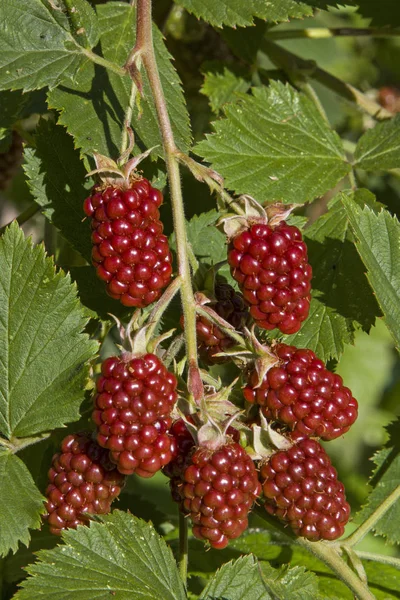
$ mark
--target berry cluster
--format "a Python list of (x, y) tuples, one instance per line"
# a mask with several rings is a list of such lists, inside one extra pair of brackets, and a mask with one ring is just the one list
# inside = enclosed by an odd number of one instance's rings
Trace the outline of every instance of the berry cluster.
[(68, 435), (61, 444), (61, 451), (53, 456), (52, 465), (48, 473), (49, 484), (46, 490), (46, 513), (43, 518), (48, 521), (52, 533), (59, 535), (65, 528), (75, 528), (80, 524), (87, 522), (87, 514), (105, 514), (109, 512), (112, 501), (118, 496), (124, 484), (125, 478), (114, 466), (109, 459), (108, 453), (95, 442), (91, 438), (90, 434), (84, 432), (76, 434)]
[(132, 358), (127, 354), (120, 357), (110, 357), (103, 362), (101, 367), (102, 375), (98, 380), (93, 419), (98, 428), (97, 440), (100, 445), (110, 451), (110, 457), (121, 473), (128, 475), (134, 472), (143, 477), (151, 477), (171, 460), (174, 451), (174, 438), (167, 433), (172, 422), (170, 415), (177, 398), (176, 388), (177, 381), (174, 375), (168, 371), (156, 355), (150, 354)]
[(245, 300), (250, 305), (250, 313), (258, 326), (268, 330), (278, 329), (285, 334), (292, 334), (298, 331), (309, 312), (312, 269), (308, 262), (306, 245), (298, 228), (281, 221), (275, 228), (265, 223), (254, 224), (231, 240), (228, 252), (228, 260), (232, 275), (239, 284)]
[(350, 507), (346, 500), (343, 484), (337, 480), (337, 473), (325, 451), (317, 441), (309, 439), (303, 439), (288, 450), (275, 453), (268, 462), (261, 467), (261, 474), (262, 487), (265, 500), (265, 508), (268, 513), (277, 517), (290, 526), (295, 533), (314, 541), (322, 539), (333, 540), (344, 534), (344, 527), (348, 520), (350, 513)]
[[(217, 326), (209, 321), (206, 317), (198, 316), (196, 322), (196, 326), (198, 346), (199, 353), (205, 363), (210, 364), (223, 363), (226, 359), (223, 357), (217, 357), (216, 354), (223, 352), (233, 346), (235, 342), (228, 336)], [(248, 317), (248, 310), (241, 294), (238, 294), (233, 287), (225, 283), (217, 283), (215, 286), (215, 293), (216, 301), (212, 306), (214, 311), (237, 330), (242, 330)]]
[[(197, 447), (192, 443), (192, 449), (179, 464), (175, 464), (174, 477), (171, 481), (172, 497), (180, 503), (180, 508), (183, 513), (189, 515), (193, 523), (193, 534), (199, 539), (208, 541), (212, 547), (219, 549), (225, 548), (231, 539), (239, 537), (248, 526), (248, 514), (261, 491), (258, 475), (252, 459), (238, 443), (228, 436), (224, 444), (213, 450), (201, 446)], [(185, 439), (186, 450), (190, 450), (190, 443), (185, 434), (180, 433), (182, 447)]]
[(280, 364), (269, 369), (259, 385), (258, 381), (259, 375), (255, 369), (250, 373), (247, 384), (243, 391), (245, 399), (252, 403), (260, 405), (266, 418), (291, 429), (291, 439), (301, 439), (305, 437), (315, 436), (327, 441), (332, 440), (347, 432), (356, 419), (358, 405), (349, 388), (345, 387), (341, 377), (327, 370), (323, 362), (310, 349), (300, 349), (284, 344), (278, 344), (274, 350)]
[(146, 179), (141, 179), (133, 183), (128, 189), (111, 186), (101, 189), (94, 188), (92, 195), (84, 201), (84, 211), (91, 218), (93, 247), (92, 258), (98, 277), (107, 283), (107, 291), (110, 296), (121, 301), (123, 305), (130, 307), (144, 307), (157, 300), (169, 282), (172, 274), (171, 257), (167, 237), (162, 234), (163, 228), (158, 209), (162, 202), (163, 197), (160, 191), (152, 187)]

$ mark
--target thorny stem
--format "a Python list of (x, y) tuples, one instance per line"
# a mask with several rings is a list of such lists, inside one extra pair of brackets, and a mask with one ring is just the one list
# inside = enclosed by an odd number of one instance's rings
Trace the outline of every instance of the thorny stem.
[(188, 523), (187, 519), (180, 510), (179, 513), (179, 560), (178, 565), (181, 578), (186, 589), (187, 586), (187, 580), (188, 558)]
[(388, 111), (354, 87), (317, 66), (314, 61), (305, 60), (290, 52), (281, 46), (265, 39), (262, 44), (262, 50), (272, 61), (272, 62), (290, 73), (300, 71), (306, 76), (316, 80), (342, 97), (354, 103), (361, 109), (374, 118), (380, 120), (393, 117), (392, 113)]
[(171, 195), (172, 208), (177, 249), (178, 271), (181, 278), (181, 297), (185, 322), (185, 335), (190, 377), (195, 383), (192, 388), (196, 401), (200, 401), (203, 393), (201, 381), (198, 371), (196, 335), (196, 316), (188, 255), (188, 243), (185, 223), (183, 202), (178, 161), (176, 157), (177, 151), (156, 61), (152, 38), (152, 21), (151, 14), (152, 4), (151, 0), (137, 0), (137, 19), (136, 44), (127, 61), (126, 66), (130, 72), (129, 64), (135, 62), (135, 57), (139, 56), (147, 74), (154, 103), (156, 108), (162, 139)]
[(377, 508), (349, 537), (344, 540), (344, 544), (351, 547), (360, 542), (365, 536), (376, 524), (381, 518), (393, 505), (396, 501), (400, 499), (400, 484), (393, 491)]
[(317, 27), (313, 28), (271, 31), (266, 34), (266, 38), (273, 40), (279, 40), (303, 38), (316, 39), (320, 39), (343, 36), (356, 37), (363, 37), (367, 36), (376, 37), (385, 37), (400, 36), (400, 29), (392, 29), (377, 28), (320, 28)]

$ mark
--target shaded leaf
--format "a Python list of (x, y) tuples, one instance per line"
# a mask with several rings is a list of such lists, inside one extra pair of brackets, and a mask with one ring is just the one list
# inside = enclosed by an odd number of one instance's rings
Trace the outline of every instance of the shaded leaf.
[(266, 587), (270, 592), (271, 596), (274, 600), (303, 600), (305, 597), (308, 600), (317, 600), (321, 599), (318, 590), (318, 581), (315, 575), (301, 567), (297, 567), (291, 568), (285, 567), (278, 569), (274, 569), (267, 562), (262, 562), (260, 565), (264, 583)]
[(353, 193), (341, 194), (330, 203), (328, 212), (315, 221), (304, 233), (309, 253), (309, 261), (313, 268), (312, 289), (312, 301), (309, 316), (298, 333), (286, 337), (284, 342), (312, 349), (322, 360), (326, 361), (331, 358), (338, 358), (343, 351), (344, 345), (353, 342), (355, 329), (360, 327), (368, 331), (380, 313), (379, 308), (365, 274), (365, 268), (357, 253), (347, 214), (341, 201), (342, 198), (351, 198), (351, 203), (363, 206), (366, 202), (376, 209), (377, 204), (373, 195), (363, 189)]
[(41, 523), (40, 514), (44, 512), (43, 498), (36, 487), (31, 475), (23, 462), (15, 455), (5, 450), (0, 447), (0, 501), (1, 505), (0, 518), (0, 555), (4, 556), (11, 549), (14, 553), (18, 548), (18, 543), (22, 542), (26, 547), (30, 541), (29, 529), (39, 528)]
[(0, 431), (6, 438), (31, 436), (59, 427), (78, 418), (87, 372), (85, 364), (97, 351), (97, 344), (80, 333), (87, 322), (76, 298), (76, 289), (70, 282), (70, 278), (62, 272), (56, 273), (52, 259), (46, 258), (43, 246), (32, 247), (31, 241), (25, 239), (17, 224), (13, 223), (7, 230), (0, 242)]
[[(64, 83), (48, 94), (49, 105), (61, 112), (59, 123), (65, 125), (75, 140), (75, 145), (85, 153), (96, 152), (118, 158), (125, 111), (129, 103), (132, 82), (128, 76), (123, 77), (87, 61), (78, 72), (73, 82)], [(99, 20), (101, 51), (105, 58), (121, 66), (125, 63), (135, 41), (135, 7), (126, 3), (111, 2), (97, 7)], [(166, 48), (159, 30), (155, 26), (153, 32), (156, 58), (176, 142), (180, 150), (187, 151), (191, 138), (190, 125), (179, 78), (171, 62), (171, 57)], [(153, 153), (162, 156), (162, 142), (147, 76), (143, 72), (143, 97), (140, 103), (142, 112), (140, 118), (135, 108), (131, 126), (147, 148), (157, 146)]]
[(226, 187), (238, 193), (247, 193), (256, 197), (259, 201), (270, 200), (299, 203), (311, 200), (329, 190), (350, 171), (350, 166), (346, 161), (338, 134), (330, 129), (315, 106), (309, 99), (292, 88), (279, 82), (271, 82), (270, 87), (254, 88), (252, 96), (246, 96), (238, 103), (227, 105), (224, 110), (226, 118), (213, 123), (215, 131), (195, 147), (195, 151), (206, 159), (225, 179)]
[(398, 168), (400, 161), (400, 115), (396, 115), (394, 118), (377, 124), (372, 128), (366, 131), (359, 140), (355, 152), (355, 166), (367, 170), (388, 170)]
[(83, 203), (93, 185), (93, 181), (86, 178), (86, 171), (78, 151), (74, 149), (72, 137), (68, 135), (65, 129), (51, 121), (41, 120), (35, 137), (36, 149), (27, 149), (23, 167), (28, 179), (28, 185), (36, 202), (42, 207), (44, 215), (57, 227), (65, 238), (87, 260), (91, 263), (91, 232), (90, 223), (83, 211)]
[(400, 349), (400, 276), (398, 268), (400, 261), (400, 224), (396, 217), (392, 216), (388, 211), (384, 210), (376, 214), (367, 206), (363, 209), (357, 204), (344, 197), (343, 202), (349, 218), (350, 223), (357, 240), (356, 247), (367, 270), (367, 276), (383, 314), (386, 324), (394, 339), (397, 348)]
[[(373, 457), (376, 468), (371, 478), (370, 483), (373, 488), (363, 509), (356, 515), (355, 519), (359, 524), (366, 520), (387, 498), (393, 491), (400, 488), (400, 419), (388, 426), (390, 439), (384, 448), (376, 453)], [(385, 512), (377, 522), (373, 529), (379, 534), (384, 536), (390, 542), (400, 544), (400, 531), (394, 524), (400, 522), (400, 501), (398, 496), (397, 501)]]
[(225, 103), (237, 101), (238, 95), (245, 93), (250, 88), (250, 83), (243, 77), (233, 69), (222, 64), (208, 64), (203, 68), (205, 71), (205, 77), (203, 85), (200, 91), (209, 98), (211, 108), (217, 114)]
[(52, 549), (38, 552), (39, 562), (27, 568), (31, 576), (21, 584), (22, 588), (15, 596), (16, 600), (30, 600), (34, 597), (58, 600), (65, 600), (78, 597), (82, 600), (108, 600), (114, 595), (121, 600), (141, 599), (146, 600), (184, 600), (186, 596), (172, 553), (162, 538), (158, 536), (153, 527), (130, 514), (115, 510), (111, 515), (99, 518), (88, 527), (80, 526), (76, 531), (72, 530), (66, 531), (63, 537), (66, 544)]

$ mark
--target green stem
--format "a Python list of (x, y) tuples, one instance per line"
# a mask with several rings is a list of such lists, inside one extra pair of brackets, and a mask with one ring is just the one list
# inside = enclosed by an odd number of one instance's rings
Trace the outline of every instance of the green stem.
[(400, 499), (400, 484), (393, 491), (378, 507), (350, 536), (343, 541), (348, 546), (353, 546), (360, 542), (365, 536), (376, 524), (382, 517), (393, 505), (396, 501)]
[(363, 37), (367, 36), (376, 37), (385, 37), (400, 36), (400, 29), (395, 30), (374, 28), (310, 28), (286, 30), (270, 31), (266, 34), (266, 37), (271, 40), (279, 40), (305, 38), (314, 39), (320, 39), (345, 36), (354, 37)]
[(12, 222), (16, 220), (20, 225), (24, 224), (26, 222), (36, 214), (39, 212), (40, 208), (37, 204), (32, 204), (24, 211), (14, 219), (10, 222), (0, 228), (0, 235), (4, 233), (6, 229), (6, 228), (10, 226)]
[(215, 325), (225, 333), (238, 344), (246, 348), (246, 342), (245, 338), (240, 335), (236, 330), (229, 327), (223, 326), (218, 319), (214, 317), (200, 305), (196, 305), (196, 311), (199, 315), (204, 317)]
[(181, 296), (185, 325), (186, 346), (189, 368), (189, 388), (198, 402), (203, 394), (203, 388), (199, 374), (197, 358), (196, 327), (196, 315), (188, 254), (188, 244), (178, 160), (176, 156), (177, 151), (156, 61), (152, 38), (151, 0), (137, 0), (137, 26), (136, 45), (130, 56), (140, 56), (148, 78), (152, 95), (156, 110), (161, 133), (171, 195), (172, 208), (177, 250), (178, 266), (178, 271), (181, 278)]
[(276, 518), (267, 514), (265, 510), (261, 507), (256, 507), (255, 512), (272, 527), (290, 539), (291, 543), (302, 547), (312, 554), (332, 570), (336, 575), (355, 595), (358, 600), (376, 600), (376, 598), (341, 557), (337, 549), (337, 542), (334, 543), (322, 541), (318, 542), (312, 542), (303, 537), (297, 537), (280, 523)]
[(82, 47), (78, 45), (79, 48), (82, 53), (93, 62), (102, 66), (118, 75), (123, 77), (128, 74), (126, 69), (112, 62), (107, 60), (88, 49)]
[(181, 286), (181, 279), (178, 275), (167, 288), (152, 310), (148, 319), (148, 326), (146, 334), (146, 339), (150, 340), (163, 314)]
[(377, 554), (368, 552), (360, 551), (356, 551), (356, 553), (360, 559), (368, 560), (377, 562), (390, 565), (396, 567), (394, 568), (400, 569), (400, 559), (392, 556)]
[(360, 600), (376, 600), (376, 598), (369, 590), (366, 586), (340, 556), (336, 550), (327, 542), (311, 542), (304, 538), (300, 537), (296, 539), (296, 544), (301, 546), (307, 550), (327, 565), (347, 587), (352, 590), (356, 597)]
[(179, 554), (178, 565), (181, 578), (186, 589), (187, 586), (187, 580), (188, 558), (188, 521), (186, 517), (179, 510)]
[(162, 358), (164, 365), (168, 368), (174, 359), (178, 354), (182, 348), (184, 344), (184, 335), (183, 333), (178, 336), (174, 338), (163, 357)]
[(306, 60), (301, 58), (275, 43), (265, 39), (262, 44), (261, 49), (272, 61), (276, 65), (283, 69), (290, 74), (298, 72), (319, 82), (323, 85), (342, 97), (354, 103), (365, 112), (377, 120), (392, 118), (393, 114), (385, 109), (353, 86), (345, 82), (317, 66), (314, 61)]
[(121, 139), (121, 144), (120, 155), (124, 154), (128, 147), (128, 127), (130, 127), (132, 119), (133, 109), (134, 108), (137, 91), (137, 87), (136, 83), (132, 80), (130, 96), (127, 108), (125, 112), (122, 134)]

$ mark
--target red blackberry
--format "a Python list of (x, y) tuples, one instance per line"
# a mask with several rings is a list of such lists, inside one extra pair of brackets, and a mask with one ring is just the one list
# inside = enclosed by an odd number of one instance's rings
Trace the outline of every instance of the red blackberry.
[(4, 190), (7, 188), (22, 162), (23, 154), (23, 140), (17, 132), (13, 131), (12, 136), (11, 144), (7, 151), (3, 153), (0, 153), (0, 190)]
[(273, 349), (280, 361), (278, 365), (269, 369), (258, 387), (258, 375), (255, 369), (250, 374), (248, 383), (242, 392), (247, 401), (260, 405), (266, 418), (288, 426), (292, 431), (292, 438), (299, 439), (306, 437), (315, 436), (327, 441), (346, 433), (358, 416), (358, 404), (348, 387), (344, 387), (341, 377), (327, 370), (323, 362), (309, 349), (300, 349), (284, 344), (279, 344)]
[(182, 512), (189, 515), (193, 523), (193, 535), (199, 539), (207, 540), (212, 547), (219, 549), (225, 548), (230, 540), (239, 537), (248, 526), (248, 514), (261, 490), (254, 463), (246, 452), (238, 443), (232, 440), (215, 450), (211, 450), (204, 447), (195, 447), (187, 457), (179, 478), (172, 479), (173, 487), (173, 498), (180, 502), (180, 508)]
[(261, 479), (266, 511), (288, 524), (297, 535), (303, 536), (314, 542), (321, 539), (333, 540), (343, 535), (345, 525), (349, 519), (350, 507), (346, 500), (344, 486), (337, 478), (337, 473), (325, 451), (317, 441), (306, 439), (301, 441), (288, 450), (275, 453), (268, 462), (261, 467)]
[(379, 89), (378, 96), (378, 101), (380, 105), (392, 113), (396, 113), (400, 112), (400, 90), (393, 86), (386, 86)]
[(172, 274), (171, 257), (167, 237), (162, 234), (163, 225), (159, 218), (159, 207), (164, 199), (160, 191), (152, 187), (145, 178), (132, 183), (128, 190), (117, 187), (107, 187), (101, 191), (94, 187), (93, 194), (84, 201), (84, 212), (92, 218), (92, 239), (93, 243), (92, 258), (98, 277), (107, 283), (107, 291), (110, 296), (121, 301), (124, 306), (143, 308), (159, 298), (162, 290), (169, 282)]
[[(196, 328), (199, 354), (207, 364), (215, 364), (224, 362), (227, 358), (213, 356), (230, 348), (236, 343), (217, 326), (209, 321), (206, 317), (198, 316), (196, 320)], [(233, 287), (225, 283), (217, 283), (214, 291), (216, 299), (215, 303), (211, 305), (213, 310), (221, 317), (238, 330), (242, 330), (248, 317), (248, 309), (243, 299), (243, 296), (235, 291)], [(183, 318), (181, 318), (181, 324), (183, 327)]]
[(177, 382), (175, 376), (169, 372), (155, 354), (148, 354), (133, 358), (127, 354), (120, 357), (110, 357), (102, 363), (102, 376), (98, 379), (93, 419), (98, 427), (97, 441), (101, 446), (110, 450), (110, 457), (122, 474), (136, 473), (143, 477), (151, 477), (171, 460), (174, 449), (174, 439), (167, 433), (171, 423), (170, 414), (177, 398), (176, 388)]
[(292, 334), (298, 331), (309, 312), (312, 269), (307, 260), (307, 248), (297, 227), (287, 225), (284, 220), (274, 227), (263, 223), (254, 224), (233, 238), (228, 249), (228, 260), (232, 275), (239, 284), (245, 300), (250, 305), (250, 313), (258, 326), (268, 330), (277, 329), (286, 334)]
[(105, 514), (109, 512), (112, 501), (118, 496), (124, 484), (125, 477), (119, 473), (109, 459), (109, 452), (101, 448), (96, 442), (91, 439), (90, 433), (69, 434), (61, 443), (61, 451), (53, 456), (52, 465), (48, 473), (50, 482), (46, 490), (46, 513), (43, 518), (48, 521), (52, 533), (60, 535), (62, 531), (68, 528), (75, 528), (80, 524), (88, 523), (87, 514)]

